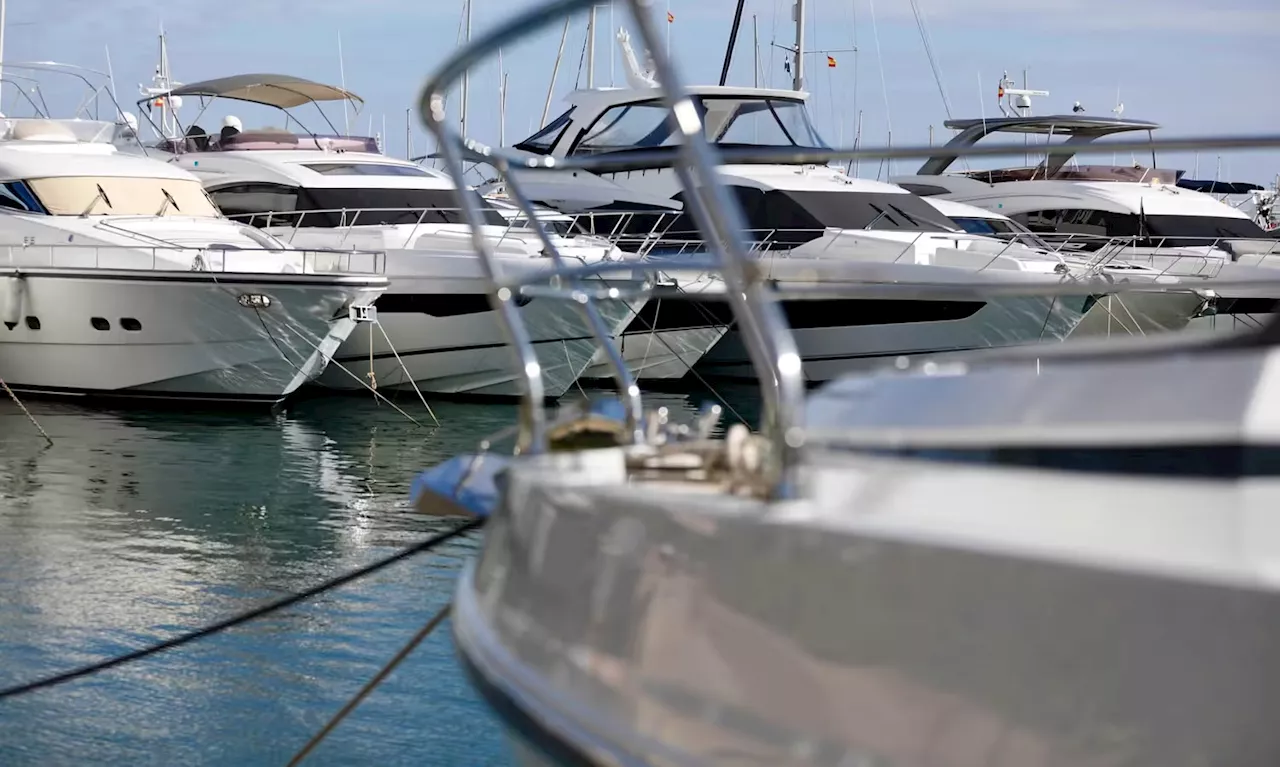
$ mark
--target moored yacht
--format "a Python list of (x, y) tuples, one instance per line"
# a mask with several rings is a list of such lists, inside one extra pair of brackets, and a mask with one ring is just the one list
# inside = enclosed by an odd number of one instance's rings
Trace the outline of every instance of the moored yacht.
[[(753, 245), (773, 278), (781, 283), (810, 284), (819, 272), (822, 282), (965, 282), (976, 277), (1007, 283), (1072, 275), (1062, 259), (1014, 244), (963, 232), (927, 203), (899, 186), (852, 177), (833, 167), (796, 165), (722, 166), (721, 177), (743, 207)], [(518, 177), (533, 200), (568, 213), (587, 213), (597, 231), (622, 232), (621, 246), (677, 266), (681, 257), (707, 252), (691, 216), (683, 210), (683, 194), (676, 171), (653, 160), (653, 152), (674, 152), (677, 139), (654, 81), (635, 76), (631, 88), (575, 91), (567, 96), (568, 109), (534, 135), (515, 145), (515, 151), (557, 158), (608, 155), (625, 169), (601, 174), (520, 169)], [(810, 380), (819, 381), (893, 357), (1063, 339), (1082, 318), (1089, 297), (1053, 298), (1033, 296), (964, 300), (854, 298), (784, 301)], [(696, 86), (690, 90), (711, 142), (720, 147), (750, 146), (819, 149), (826, 147), (809, 120), (804, 92), (728, 86)], [(697, 306), (654, 318), (660, 329), (691, 328), (729, 320), (722, 289), (711, 283), (702, 290), (675, 294)], [(721, 377), (754, 377), (740, 333), (732, 328), (697, 365), (698, 372)]]
[[(1072, 251), (1099, 267), (1119, 261), (1146, 266), (1186, 282), (1214, 275), (1234, 282), (1268, 278), (1262, 269), (1280, 266), (1280, 241), (1269, 235), (1244, 212), (1195, 189), (1178, 186), (1183, 171), (1142, 166), (1080, 165), (1067, 153), (1055, 153), (1038, 164), (1026, 167), (948, 172), (957, 158), (953, 151), (1000, 133), (1060, 139), (1081, 147), (1104, 137), (1157, 130), (1159, 125), (1145, 121), (1079, 114), (1038, 116), (1027, 114), (990, 118), (947, 121), (946, 126), (959, 132), (913, 175), (892, 180), (911, 189), (994, 210), (1017, 221), (1062, 251)], [(1278, 306), (1274, 286), (1260, 291), (1238, 290), (1229, 296), (1216, 296), (1202, 316), (1191, 320), (1191, 328), (1233, 329), (1239, 325), (1255, 327)]]
[[(442, 173), (379, 153), (373, 139), (265, 129), (227, 131), (210, 137), (193, 122), (183, 135), (160, 143), (173, 154), (171, 162), (196, 174), (222, 213), (272, 234), (296, 247), (373, 248), (386, 253), (386, 268), (393, 285), (378, 303), (378, 324), (348, 338), (319, 384), (333, 389), (358, 390), (367, 382), (381, 389), (413, 388), (440, 394), (503, 397), (519, 396), (520, 373), (506, 351), (501, 326), (489, 303), (489, 284), (471, 247), (471, 235), (458, 210), (458, 193), (468, 195), (486, 216), (483, 230), (505, 273), (516, 274), (546, 270), (551, 262), (534, 232), (511, 224), (473, 189), (460, 190)], [(585, 369), (598, 348), (585, 318), (571, 305), (533, 299), (519, 307), (536, 342), (549, 398), (563, 395)], [(345, 90), (288, 76), (257, 73), (189, 84), (170, 89), (165, 96), (236, 99), (283, 110), (299, 105), (358, 98)], [(599, 238), (569, 231), (555, 240), (563, 257), (585, 262), (620, 258), (622, 253)], [(599, 308), (613, 333), (621, 332), (644, 302), (603, 301)]]
[(387, 284), (380, 254), (367, 252), (309, 252), (289, 248), (272, 236), (220, 216), (194, 176), (175, 166), (148, 157), (119, 153), (113, 143), (118, 125), (98, 120), (0, 119), (0, 335), (0, 376), (15, 390), (48, 394), (245, 402), (277, 402), (317, 376)]
[[(1074, 339), (1116, 334), (1143, 335), (1147, 333), (1182, 329), (1213, 304), (1212, 295), (1189, 289), (1185, 291), (1115, 293), (1097, 297), (1083, 319), (1067, 337)], [(1101, 259), (1066, 248), (1049, 244), (1018, 222), (996, 211), (930, 195), (926, 201), (967, 232), (1038, 249), (1057, 256), (1079, 273), (1092, 273), (1118, 283), (1178, 284), (1180, 279), (1149, 266), (1111, 258)]]

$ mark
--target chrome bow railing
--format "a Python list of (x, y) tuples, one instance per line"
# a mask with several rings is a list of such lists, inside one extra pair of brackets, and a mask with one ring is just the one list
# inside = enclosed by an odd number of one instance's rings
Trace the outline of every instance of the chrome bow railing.
[[(936, 154), (937, 147), (823, 150), (779, 147), (728, 147), (717, 150), (708, 143), (698, 111), (682, 85), (659, 34), (651, 0), (625, 0), (625, 6), (653, 60), (662, 98), (682, 139), (677, 146), (566, 158), (503, 151), (460, 136), (446, 119), (446, 92), (486, 55), (590, 7), (596, 0), (554, 0), (518, 13), (455, 52), (423, 88), (418, 106), (426, 127), (436, 137), (447, 172), (462, 186), (464, 160), (480, 159), (496, 169), (530, 222), (538, 219), (512, 170), (575, 170), (604, 173), (673, 165), (686, 193), (685, 208), (699, 228), (706, 244), (707, 264), (722, 273), (733, 312), (763, 390), (763, 429), (772, 446), (765, 477), (775, 498), (789, 498), (796, 492), (798, 457), (804, 438), (804, 382), (800, 356), (775, 296), (757, 263), (741, 209), (723, 185), (716, 182), (718, 164), (823, 164), (838, 161), (926, 158)], [(483, 221), (479, 207), (469, 195), (459, 194), (459, 203), (472, 231), (472, 243), (494, 285), (493, 307), (501, 316), (527, 376), (527, 393), (521, 415), (519, 446), (522, 451), (542, 451), (547, 445), (540, 370), (528, 335), (514, 309), (515, 294), (568, 295), (593, 314), (593, 301), (618, 297), (617, 290), (585, 287), (580, 279), (622, 269), (637, 269), (634, 263), (596, 264), (557, 272), (562, 284), (546, 289), (530, 288), (499, 276), (489, 244), (478, 228)], [(1231, 150), (1280, 147), (1280, 135), (1112, 141), (1097, 147), (1039, 145), (1036, 152), (1047, 155), (1125, 152)], [(958, 290), (985, 296), (993, 285), (978, 281), (942, 286), (892, 283), (811, 287), (801, 291), (819, 295), (852, 292), (871, 295), (955, 295)], [(598, 322), (591, 322), (599, 341), (607, 348), (625, 404), (631, 433), (639, 441), (640, 398), (633, 379)], [(1081, 280), (1046, 280), (1044, 285), (998, 285), (991, 293), (1051, 295), (1067, 295), (1090, 291), (1095, 287)], [(956, 156), (995, 157), (1018, 156), (1026, 152), (1022, 143), (956, 148)], [(543, 239), (558, 268), (561, 260), (544, 231)], [(1112, 287), (1099, 279), (1096, 292), (1108, 292)], [(1168, 286), (1151, 285), (1141, 289), (1166, 291)]]

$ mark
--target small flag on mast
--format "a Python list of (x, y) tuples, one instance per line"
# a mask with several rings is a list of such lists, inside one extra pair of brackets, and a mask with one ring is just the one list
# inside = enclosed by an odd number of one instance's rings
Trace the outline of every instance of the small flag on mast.
[(828, 54), (827, 59), (827, 64), (829, 68), (835, 68), (837, 65), (836, 59)]
[(675, 19), (675, 17), (673, 13), (668, 11), (667, 15), (667, 19), (668, 23), (673, 23)]

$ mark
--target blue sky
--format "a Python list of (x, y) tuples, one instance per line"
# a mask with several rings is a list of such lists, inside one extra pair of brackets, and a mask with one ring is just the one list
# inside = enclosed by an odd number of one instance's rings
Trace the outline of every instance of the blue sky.
[[(1280, 21), (1280, 4), (1268, 0), (919, 0), (955, 117), (994, 115), (996, 83), (1005, 69), (1018, 79), (1028, 67), (1031, 86), (1052, 92), (1037, 103), (1037, 113), (1068, 111), (1076, 100), (1093, 113), (1108, 113), (1120, 93), (1127, 117), (1160, 121), (1168, 136), (1210, 133), (1260, 133), (1280, 129), (1280, 103), (1270, 96), (1276, 77), (1268, 63)], [(121, 100), (136, 101), (137, 84), (149, 80), (155, 64), (157, 32), (162, 22), (168, 33), (174, 77), (186, 82), (244, 72), (280, 72), (339, 83), (338, 37), (341, 33), (347, 87), (367, 100), (358, 126), (381, 131), (385, 114), (388, 152), (404, 154), (406, 113), (427, 75), (456, 45), (463, 0), (263, 0), (216, 3), (173, 0), (163, 3), (134, 0), (9, 0), (5, 60), (60, 60), (104, 70), (108, 45)], [(829, 143), (851, 143), (858, 112), (862, 111), (864, 145), (883, 145), (890, 124), (895, 145), (925, 143), (933, 124), (942, 138), (946, 115), (908, 0), (807, 0), (811, 11), (809, 43), (815, 49), (837, 50), (858, 47), (860, 53), (838, 52), (835, 70), (810, 63), (811, 110)], [(734, 0), (672, 0), (671, 48), (687, 80), (712, 81), (718, 76)], [(509, 78), (507, 139), (516, 142), (540, 116), (561, 29), (559, 25), (504, 53)], [(752, 82), (752, 15), (758, 20), (764, 78), (783, 86), (782, 54), (768, 44), (791, 42), (790, 0), (749, 0), (730, 82)], [(473, 72), (470, 118), (473, 136), (491, 142), (497, 141), (498, 87), (496, 60)], [(1277, 153), (1224, 154), (1222, 175), (1267, 183), (1280, 171)], [(576, 81), (583, 44), (582, 23), (573, 23), (557, 92), (564, 93)], [(475, 28), (479, 30), (533, 0), (475, 0)], [(602, 28), (598, 42), (597, 83), (608, 84), (614, 45)], [(280, 123), (271, 115), (238, 107), (246, 125)], [(1192, 169), (1193, 157), (1161, 158), (1162, 165)], [(1216, 158), (1201, 156), (1199, 176), (1213, 177)], [(414, 118), (415, 150), (427, 144)], [(613, 79), (624, 82), (619, 59)], [(654, 0), (661, 13), (667, 0)]]

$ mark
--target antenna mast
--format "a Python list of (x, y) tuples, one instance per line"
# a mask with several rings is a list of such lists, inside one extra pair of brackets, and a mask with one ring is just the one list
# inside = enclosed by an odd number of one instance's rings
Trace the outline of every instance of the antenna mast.
[(796, 0), (793, 9), (793, 13), (796, 29), (793, 72), (793, 89), (797, 91), (804, 91), (805, 19), (804, 0)]

